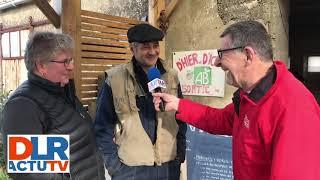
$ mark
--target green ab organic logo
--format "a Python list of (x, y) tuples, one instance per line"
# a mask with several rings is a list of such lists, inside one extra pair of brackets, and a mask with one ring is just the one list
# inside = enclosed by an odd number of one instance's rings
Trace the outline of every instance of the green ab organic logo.
[(206, 66), (201, 66), (203, 67), (194, 67), (193, 75), (194, 79), (192, 80), (194, 80), (194, 84), (201, 85), (211, 85), (212, 83), (212, 69), (210, 67)]

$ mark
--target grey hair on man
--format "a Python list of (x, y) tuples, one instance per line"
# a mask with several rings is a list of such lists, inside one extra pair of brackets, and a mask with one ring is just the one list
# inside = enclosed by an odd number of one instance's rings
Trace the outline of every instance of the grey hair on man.
[(138, 42), (132, 42), (128, 45), (133, 48), (133, 47), (137, 47), (138, 46)]
[(35, 33), (31, 35), (27, 43), (25, 51), (24, 59), (26, 67), (28, 71), (29, 72), (33, 72), (36, 68), (36, 62), (47, 63), (51, 61), (59, 52), (63, 51), (67, 51), (72, 52), (74, 48), (74, 41), (69, 35), (60, 33), (46, 32), (35, 32)]
[(264, 61), (268, 61), (273, 60), (273, 53), (270, 35), (268, 33), (264, 25), (256, 21), (250, 20), (246, 21), (243, 21), (233, 24), (224, 30), (224, 31), (220, 36), (221, 38), (229, 35), (231, 39), (232, 46), (235, 47), (251, 46), (257, 53), (261, 58)]

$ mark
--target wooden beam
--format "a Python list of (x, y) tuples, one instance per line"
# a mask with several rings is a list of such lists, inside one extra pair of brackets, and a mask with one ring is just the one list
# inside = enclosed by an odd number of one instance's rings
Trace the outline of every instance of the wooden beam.
[[(148, 13), (149, 19), (149, 23), (158, 28), (159, 28), (158, 24), (158, 20), (157, 18), (159, 17), (161, 10), (165, 9), (165, 0), (149, 0), (149, 15)], [(160, 53), (159, 57), (163, 59), (165, 59), (165, 36), (163, 40), (164, 41), (160, 41)]]
[(154, 20), (159, 21), (160, 17), (160, 14), (163, 9), (165, 13), (165, 19), (169, 19), (169, 18), (176, 7), (177, 3), (178, 5), (179, 0), (172, 0), (169, 2), (171, 3), (166, 6), (165, 7), (165, 8), (160, 9), (158, 8), (155, 15), (156, 17), (156, 19)]
[(74, 78), (76, 89), (77, 96), (80, 97), (80, 85), (81, 74), (80, 70), (81, 62), (80, 64), (81, 56), (80, 57), (81, 49), (81, 39), (80, 35), (81, 31), (81, 0), (62, 0), (62, 9), (61, 20), (62, 32), (68, 34), (73, 38), (75, 46), (74, 49), (73, 57), (75, 61), (74, 64)]
[(166, 18), (168, 19), (172, 13), (179, 1), (180, 0), (171, 0), (169, 5), (167, 6), (166, 6), (165, 10), (166, 14)]
[(37, 6), (48, 19), (56, 28), (60, 28), (60, 17), (51, 6), (47, 0), (33, 0)]
[(148, 23), (155, 26), (156, 24), (155, 13), (156, 15), (155, 8), (155, 0), (148, 0), (148, 6), (149, 4), (148, 9)]

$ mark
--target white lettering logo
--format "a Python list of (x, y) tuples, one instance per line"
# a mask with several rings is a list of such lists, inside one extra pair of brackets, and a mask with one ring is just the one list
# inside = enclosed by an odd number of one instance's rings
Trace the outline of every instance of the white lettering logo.
[(166, 85), (164, 80), (157, 78), (153, 79), (152, 81), (148, 82), (148, 86), (149, 92), (153, 92), (156, 88), (166, 88)]
[(246, 114), (245, 115), (244, 119), (243, 123), (244, 121), (244, 126), (247, 128), (249, 128), (250, 124), (250, 122)]

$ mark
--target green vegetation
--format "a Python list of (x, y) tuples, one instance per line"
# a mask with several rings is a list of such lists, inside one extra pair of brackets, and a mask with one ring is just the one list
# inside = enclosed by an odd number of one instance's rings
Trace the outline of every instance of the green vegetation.
[(9, 178), (8, 174), (6, 172), (5, 168), (0, 168), (0, 180), (11, 180), (11, 178)]

